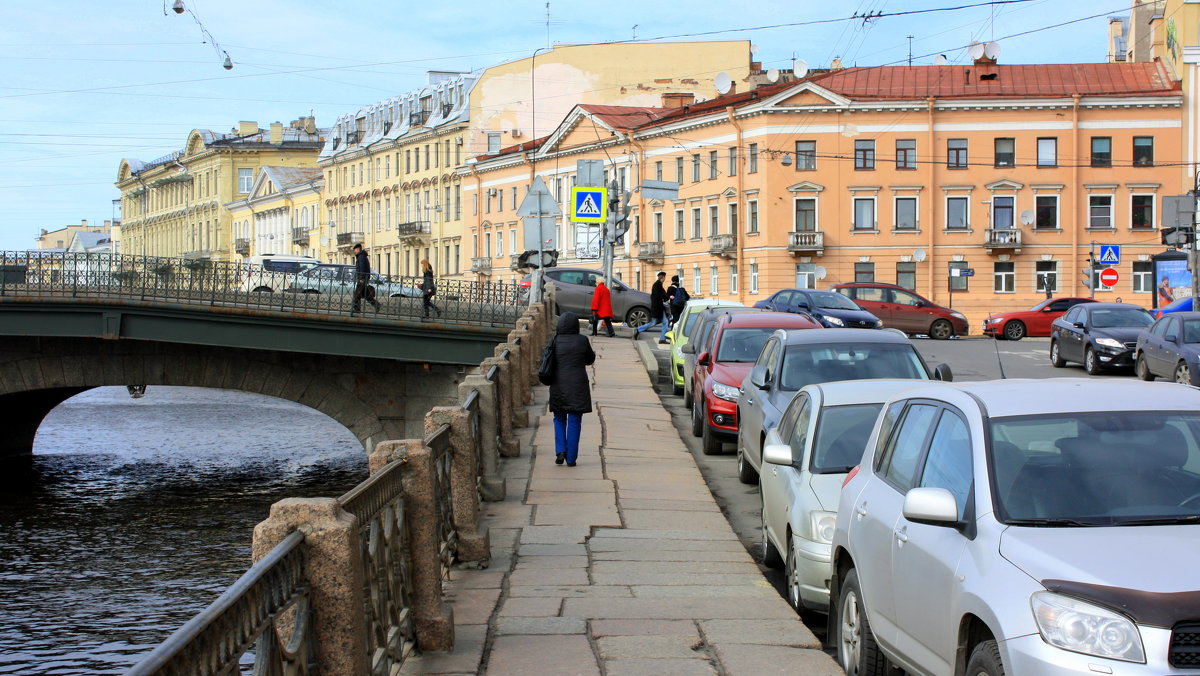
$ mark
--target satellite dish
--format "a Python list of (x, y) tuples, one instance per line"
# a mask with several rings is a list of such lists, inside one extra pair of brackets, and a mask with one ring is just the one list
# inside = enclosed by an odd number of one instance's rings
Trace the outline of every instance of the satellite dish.
[(968, 46), (968, 54), (972, 60), (977, 60), (984, 56), (985, 52), (985, 47), (982, 43), (974, 42)]
[(753, 45), (753, 44), (749, 47), (751, 55), (756, 54), (760, 51), (760, 47), (757, 45)]
[(772, 68), (767, 71), (766, 76), (768, 81), (772, 83), (778, 82), (780, 78), (780, 72), (777, 68)]
[(926, 261), (927, 256), (927, 251), (923, 248), (919, 248), (913, 251), (913, 260), (918, 263)]
[(995, 60), (997, 59), (1001, 52), (1001, 47), (998, 42), (989, 42), (984, 45), (984, 51), (985, 55), (988, 59)]
[(1035, 215), (1033, 210), (1023, 210), (1020, 215), (1020, 219), (1021, 223), (1027, 226), (1033, 224)]
[(934, 58), (933, 63), (934, 66), (943, 66), (947, 64), (947, 58), (944, 54), (940, 54)]
[(809, 67), (806, 61), (802, 59), (794, 60), (793, 69), (795, 77), (802, 78), (806, 76), (809, 72)]
[(715, 76), (714, 83), (715, 87), (718, 93), (722, 94), (726, 94), (731, 90), (733, 82), (731, 76), (726, 72), (720, 72)]
[(822, 266), (817, 266), (815, 269), (815, 275), (816, 279), (820, 280), (824, 280), (827, 275), (827, 269)]

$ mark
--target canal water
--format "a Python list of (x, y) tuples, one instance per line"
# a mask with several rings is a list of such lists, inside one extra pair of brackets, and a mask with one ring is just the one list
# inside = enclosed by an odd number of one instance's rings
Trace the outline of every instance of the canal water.
[(251, 528), (267, 516), (270, 504), (285, 497), (337, 497), (367, 476), (366, 455), (360, 443), (339, 422), (292, 402), (235, 391), (176, 387), (149, 387), (144, 398), (132, 399), (123, 386), (90, 390), (62, 404), (45, 419), (35, 442), (32, 472), (0, 476), (0, 674), (119, 674), (209, 603), (250, 566)]

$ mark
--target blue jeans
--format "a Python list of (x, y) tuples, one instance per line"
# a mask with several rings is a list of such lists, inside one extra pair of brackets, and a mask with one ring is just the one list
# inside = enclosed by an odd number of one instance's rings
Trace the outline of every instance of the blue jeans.
[(581, 432), (582, 414), (578, 413), (572, 413), (554, 412), (554, 421), (556, 453), (565, 453), (567, 463), (575, 463), (577, 459)]
[(641, 333), (652, 328), (658, 324), (661, 324), (660, 340), (664, 340), (669, 329), (670, 322), (668, 312), (670, 311), (665, 308), (659, 316), (652, 319), (652, 321), (646, 323), (636, 329), (636, 333)]

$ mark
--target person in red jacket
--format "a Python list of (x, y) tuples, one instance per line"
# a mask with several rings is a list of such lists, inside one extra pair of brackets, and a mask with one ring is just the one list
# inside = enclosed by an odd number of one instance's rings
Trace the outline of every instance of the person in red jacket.
[(613, 312), (610, 293), (604, 278), (598, 277), (596, 283), (591, 305), (591, 335), (596, 337), (599, 324), (602, 319), (606, 324), (608, 337), (615, 337), (615, 332), (613, 326)]

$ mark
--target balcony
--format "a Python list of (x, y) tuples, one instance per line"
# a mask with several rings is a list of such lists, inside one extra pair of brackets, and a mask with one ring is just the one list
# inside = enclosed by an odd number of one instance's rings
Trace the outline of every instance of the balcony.
[(658, 263), (662, 263), (664, 259), (664, 243), (660, 241), (642, 242), (637, 245), (637, 258), (642, 261)]
[(212, 259), (212, 251), (207, 249), (203, 249), (197, 250), (183, 252), (181, 257), (185, 260), (196, 261), (206, 261)]
[(478, 274), (487, 275), (491, 273), (492, 265), (492, 259), (489, 257), (475, 257), (471, 259), (471, 272)]
[(304, 246), (308, 245), (311, 232), (310, 228), (292, 228), (291, 235), (292, 243), (297, 245)]
[(244, 257), (250, 255), (250, 240), (247, 238), (236, 238), (234, 241), (234, 249), (236, 253)]
[(364, 233), (360, 232), (350, 232), (346, 233), (337, 233), (337, 247), (340, 253), (347, 254), (351, 253), (354, 245), (362, 242), (364, 238)]
[(427, 238), (431, 231), (431, 225), (429, 221), (413, 221), (398, 224), (397, 229), (398, 237), (401, 242), (408, 243), (423, 243)]
[(824, 247), (823, 236), (823, 232), (815, 231), (796, 231), (794, 232), (789, 232), (788, 249), (789, 253), (814, 252), (819, 255), (823, 254)]
[(993, 250), (999, 250), (1019, 252), (1022, 245), (1022, 231), (1014, 229), (994, 228), (988, 228), (986, 232), (984, 247), (989, 253)]
[(725, 258), (731, 258), (736, 257), (737, 241), (735, 234), (720, 234), (710, 237), (710, 243), (709, 254)]

